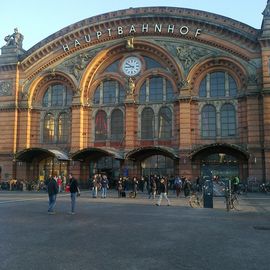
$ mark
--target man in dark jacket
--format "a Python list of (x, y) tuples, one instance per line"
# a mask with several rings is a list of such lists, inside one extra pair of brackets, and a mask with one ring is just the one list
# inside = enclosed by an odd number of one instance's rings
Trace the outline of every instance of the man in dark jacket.
[(56, 203), (56, 197), (58, 192), (58, 188), (56, 180), (51, 176), (50, 175), (47, 188), (49, 199), (49, 205), (48, 212), (49, 214), (53, 214), (55, 213), (54, 210)]
[(79, 196), (80, 194), (80, 192), (77, 181), (70, 172), (69, 176), (70, 184), (71, 201), (71, 214), (75, 214), (75, 210), (76, 196)]

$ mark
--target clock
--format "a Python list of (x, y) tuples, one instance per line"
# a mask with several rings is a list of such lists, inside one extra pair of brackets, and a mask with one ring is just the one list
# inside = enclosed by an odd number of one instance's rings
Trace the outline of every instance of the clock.
[(122, 70), (125, 75), (130, 76), (130, 77), (135, 76), (140, 73), (142, 67), (142, 63), (140, 59), (138, 57), (134, 56), (130, 56), (130, 57), (125, 58), (123, 62), (122, 63)]

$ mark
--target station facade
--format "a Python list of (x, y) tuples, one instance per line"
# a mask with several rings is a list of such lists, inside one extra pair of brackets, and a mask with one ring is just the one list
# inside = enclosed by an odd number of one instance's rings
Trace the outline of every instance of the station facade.
[(1, 48), (0, 63), (0, 164), (1, 180), (15, 179), (22, 180), (46, 179), (50, 174), (65, 175), (71, 172), (83, 183), (96, 172), (103, 172), (113, 179), (121, 175), (129, 177), (156, 174), (168, 176), (181, 175), (194, 179), (198, 176), (220, 175), (223, 179), (238, 175), (243, 182), (252, 177), (260, 181), (270, 181), (270, 41), (270, 3), (266, 4), (261, 29), (256, 29), (227, 17), (202, 11), (182, 8), (160, 7), (132, 8), (95, 16), (73, 24), (53, 34), (26, 51), (22, 47), (23, 37), (16, 28), (13, 34), (5, 38), (6, 44)]

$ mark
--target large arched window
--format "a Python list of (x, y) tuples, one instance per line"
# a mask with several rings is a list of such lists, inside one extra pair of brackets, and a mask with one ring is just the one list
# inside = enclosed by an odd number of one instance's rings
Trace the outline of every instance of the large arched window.
[(221, 125), (221, 136), (226, 137), (231, 136), (235, 136), (236, 134), (236, 115), (234, 106), (231, 104), (224, 104), (221, 109), (220, 115)]
[(220, 98), (227, 97), (235, 97), (237, 94), (237, 85), (235, 81), (232, 76), (225, 72), (219, 71), (221, 72), (216, 72), (208, 73), (201, 82), (200, 84), (199, 91), (199, 96), (202, 97)]
[(121, 103), (124, 101), (125, 96), (125, 92), (122, 86), (118, 81), (114, 80), (106, 80), (102, 82), (101, 82), (97, 88), (96, 89), (93, 98), (93, 103), (96, 104), (103, 104), (110, 105)]
[(216, 110), (214, 106), (210, 105), (205, 105), (202, 110), (201, 117), (201, 123), (202, 137), (215, 137), (216, 135)]
[(141, 118), (141, 139), (153, 139), (154, 137), (154, 126), (155, 128), (154, 114), (153, 110), (150, 108), (146, 108), (142, 111)]
[(167, 107), (162, 107), (159, 112), (159, 118), (158, 116), (159, 121), (158, 132), (158, 138), (161, 139), (171, 139), (172, 135), (172, 114), (171, 110)]
[(172, 85), (170, 81), (163, 77), (159, 76), (155, 76), (153, 77), (147, 78), (143, 84), (140, 89), (139, 96), (139, 102), (142, 103), (148, 102), (153, 103), (161, 103), (164, 101), (172, 101), (174, 97), (174, 94)]
[(105, 111), (101, 110), (97, 112), (95, 119), (95, 140), (106, 140), (107, 138), (107, 116)]
[(68, 113), (61, 113), (58, 120), (58, 142), (60, 143), (64, 143), (68, 142), (68, 137), (69, 132), (68, 129), (69, 125), (68, 124), (69, 118), (67, 114)]
[(69, 88), (61, 84), (57, 84), (53, 85), (50, 85), (47, 89), (44, 95), (43, 100), (43, 106), (46, 107), (53, 107), (68, 106), (71, 104), (72, 100), (72, 90)]
[(43, 139), (45, 143), (52, 143), (54, 142), (55, 128), (54, 121), (54, 117), (53, 115), (49, 113), (50, 114), (46, 114), (44, 118), (44, 124), (43, 135)]
[(111, 139), (117, 141), (121, 140), (123, 139), (124, 129), (124, 124), (123, 113), (121, 110), (117, 109), (113, 111), (111, 115)]

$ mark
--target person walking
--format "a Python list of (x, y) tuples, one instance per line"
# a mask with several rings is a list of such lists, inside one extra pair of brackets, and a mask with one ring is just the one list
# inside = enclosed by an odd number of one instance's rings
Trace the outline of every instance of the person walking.
[(58, 193), (58, 188), (57, 184), (56, 179), (50, 176), (49, 181), (47, 187), (48, 194), (49, 200), (48, 214), (55, 214), (54, 209), (55, 209), (57, 193)]
[(70, 182), (70, 186), (71, 202), (71, 214), (75, 214), (75, 208), (76, 200), (76, 196), (80, 196), (80, 190), (78, 186), (77, 180), (75, 179), (71, 173), (69, 175)]
[(164, 178), (161, 178), (159, 188), (160, 193), (158, 201), (156, 204), (156, 206), (160, 206), (162, 201), (163, 197), (167, 200), (167, 206), (170, 206), (171, 205), (170, 201), (167, 196), (167, 183), (166, 183)]

